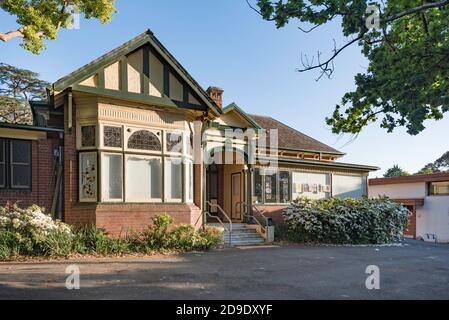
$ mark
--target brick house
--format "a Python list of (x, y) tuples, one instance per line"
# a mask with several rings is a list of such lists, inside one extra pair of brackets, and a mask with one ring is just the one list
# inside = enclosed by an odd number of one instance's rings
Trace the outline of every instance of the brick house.
[[(281, 211), (294, 199), (300, 196), (315, 198), (332, 197), (359, 197), (367, 195), (367, 177), (376, 167), (343, 163), (338, 161), (344, 154), (268, 116), (246, 114), (236, 103), (223, 107), (222, 102), (223, 89), (212, 87), (205, 91), (200, 86), (149, 30), (121, 46), (59, 80), (48, 89), (48, 102), (33, 102), (34, 126), (2, 126), (0, 130), (0, 142), (3, 149), (3, 185), (0, 196), (2, 202), (19, 200), (25, 205), (35, 203), (43, 206), (69, 224), (95, 224), (115, 235), (123, 234), (132, 229), (139, 230), (147, 226), (154, 215), (164, 213), (172, 215), (178, 223), (186, 223), (201, 227), (206, 221), (240, 222), (261, 221), (254, 216), (270, 217), (276, 222), (281, 221)], [(16, 147), (29, 156), (17, 165), (13, 162)], [(16, 165), (27, 178), (15, 178)]]

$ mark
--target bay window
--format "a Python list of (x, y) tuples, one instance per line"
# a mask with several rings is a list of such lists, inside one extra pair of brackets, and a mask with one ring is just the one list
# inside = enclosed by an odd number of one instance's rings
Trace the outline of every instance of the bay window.
[[(184, 153), (184, 141), (191, 136), (183, 131), (160, 130), (114, 124), (101, 123), (97, 125), (79, 125), (80, 143), (79, 164), (80, 202), (98, 202), (96, 201), (115, 203), (123, 202), (136, 203), (159, 203), (163, 202), (172, 203), (193, 202), (193, 160), (190, 154)], [(2, 156), (0, 152), (0, 170), (2, 165)], [(99, 128), (98, 143), (96, 129)], [(100, 186), (98, 194), (96, 186)], [(97, 175), (97, 165), (100, 170)], [(94, 150), (85, 150), (90, 147)], [(98, 145), (98, 149), (94, 146)]]

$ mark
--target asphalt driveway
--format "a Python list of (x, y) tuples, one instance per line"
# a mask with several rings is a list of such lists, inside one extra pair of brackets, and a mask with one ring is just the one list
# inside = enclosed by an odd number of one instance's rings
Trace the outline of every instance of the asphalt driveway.
[[(0, 299), (181, 299), (185, 300), (198, 299), (413, 299), (449, 299), (449, 245), (437, 245), (414, 241), (406, 241), (403, 245), (388, 247), (346, 247), (280, 246), (225, 249), (210, 252), (140, 258), (97, 259), (73, 261), (19, 263), (0, 263)], [(66, 268), (70, 265), (77, 265), (80, 270), (80, 290), (66, 290)], [(378, 266), (380, 271), (380, 290), (368, 290), (365, 285), (367, 277), (366, 268), (371, 265)]]

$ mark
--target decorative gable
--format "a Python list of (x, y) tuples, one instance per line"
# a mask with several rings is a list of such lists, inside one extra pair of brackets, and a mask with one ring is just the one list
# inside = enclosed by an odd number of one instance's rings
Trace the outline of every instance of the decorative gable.
[(165, 48), (161, 44), (150, 31), (143, 34), (56, 82), (50, 90), (54, 94), (69, 88), (76, 91), (94, 94), (102, 96), (140, 102), (155, 105), (183, 108), (201, 111), (211, 110), (215, 115), (221, 114), (216, 105), (207, 94)]

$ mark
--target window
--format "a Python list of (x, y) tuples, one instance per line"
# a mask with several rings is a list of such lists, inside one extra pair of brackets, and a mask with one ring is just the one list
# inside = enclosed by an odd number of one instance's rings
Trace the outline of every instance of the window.
[(120, 127), (108, 126), (104, 126), (103, 133), (103, 141), (104, 147), (118, 148), (122, 148), (122, 128)]
[(0, 188), (19, 189), (31, 189), (31, 179), (32, 175), (31, 170), (31, 142), (24, 140), (0, 139)]
[(326, 173), (297, 172), (293, 172), (292, 175), (292, 190), (292, 196), (293, 200), (302, 197), (306, 197), (312, 199), (320, 199), (327, 198), (331, 197), (331, 175)]
[(277, 197), (277, 173), (275, 172), (266, 170), (264, 175), (265, 181), (264, 185), (265, 199), (265, 203), (276, 203), (278, 202)]
[(126, 195), (126, 201), (131, 202), (161, 202), (162, 198), (162, 159), (159, 157), (149, 157), (134, 155), (126, 155), (126, 167), (125, 171), (126, 181), (125, 185)]
[(136, 132), (131, 135), (128, 141), (128, 148), (130, 149), (150, 151), (162, 151), (161, 143), (158, 137), (153, 132), (145, 130), (141, 130)]
[(6, 168), (5, 149), (5, 141), (2, 139), (0, 139), (0, 187), (3, 188), (6, 186), (5, 168)]
[(282, 203), (289, 203), (291, 202), (290, 193), (290, 172), (283, 171), (279, 173), (279, 202)]
[(188, 203), (192, 203), (193, 202), (194, 182), (193, 183), (194, 176), (193, 165), (193, 161), (187, 159), (186, 164), (186, 168), (185, 172), (186, 176), (185, 182), (186, 194), (186, 199)]
[(101, 195), (102, 197), (102, 201), (123, 201), (123, 156), (120, 154), (103, 154), (102, 157), (101, 167), (102, 185)]
[(167, 133), (166, 138), (166, 151), (169, 152), (182, 153), (182, 142), (183, 142), (181, 133)]
[(333, 175), (333, 196), (337, 198), (356, 198), (366, 196), (367, 190), (367, 177), (363, 176), (353, 176), (337, 175)]
[(81, 147), (84, 148), (96, 147), (96, 125), (90, 125), (86, 126), (81, 126)]
[(429, 188), (428, 188), (430, 197), (431, 196), (436, 195), (449, 195), (449, 181), (444, 181), (446, 182), (435, 182), (429, 183)]
[(182, 202), (182, 162), (180, 158), (171, 158), (173, 159), (165, 158), (165, 166), (164, 171), (165, 177), (164, 181), (165, 191), (165, 200), (167, 201)]
[(84, 153), (80, 153), (80, 158), (79, 169), (80, 173), (79, 190), (80, 195), (79, 196), (81, 202), (97, 202), (97, 152), (86, 152)]
[(260, 173), (260, 169), (255, 169), (255, 175), (254, 179), (255, 179), (254, 193), (255, 199), (254, 199), (256, 203), (263, 203), (262, 189), (263, 184), (262, 180), (262, 176)]

